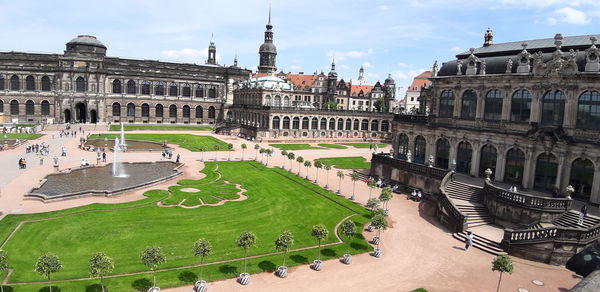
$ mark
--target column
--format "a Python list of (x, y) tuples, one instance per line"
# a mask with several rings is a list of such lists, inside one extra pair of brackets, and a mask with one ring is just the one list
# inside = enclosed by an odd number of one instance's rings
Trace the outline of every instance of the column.
[(471, 166), (470, 175), (474, 177), (478, 177), (479, 167), (480, 161), (480, 157), (481, 145), (478, 143), (472, 143), (473, 148), (471, 162)]
[(427, 165), (429, 164), (429, 160), (430, 156), (433, 156), (434, 160), (433, 161), (433, 165), (435, 165), (436, 147), (436, 142), (435, 144), (436, 137), (434, 136), (425, 136), (426, 138), (426, 145), (425, 160), (424, 164)]
[(501, 120), (504, 121), (510, 121), (510, 117), (511, 105), (512, 99), (510, 95), (509, 97), (510, 91), (508, 90), (506, 90), (504, 91), (506, 95), (503, 99), (502, 109)]
[(596, 164), (592, 187), (591, 192), (590, 202), (597, 204), (600, 203), (600, 165), (599, 160), (596, 160)]
[(558, 155), (558, 167), (557, 174), (555, 182), (555, 185), (561, 192), (563, 188), (562, 181), (562, 177), (564, 168), (565, 160), (565, 153), (563, 152), (559, 152)]
[(566, 98), (564, 116), (563, 123), (563, 127), (566, 128), (575, 128), (578, 108), (577, 110), (578, 101), (578, 98), (570, 95), (574, 95), (570, 92), (568, 92)]
[(542, 96), (543, 92), (535, 90), (537, 91), (532, 92), (532, 101), (531, 108), (530, 121), (539, 123), (541, 120), (541, 114)]
[(476, 115), (476, 120), (482, 120), (484, 116), (484, 110), (485, 100), (483, 95), (486, 94), (482, 91), (480, 91), (477, 96)]
[(449, 163), (448, 165), (450, 169), (456, 168), (456, 165), (453, 165), (453, 162), (455, 162), (457, 158), (457, 144), (455, 140), (456, 139), (448, 139), (448, 140), (450, 144)]
[(495, 180), (502, 182), (503, 181), (506, 158), (505, 153), (505, 148), (503, 147), (498, 147), (498, 150), (496, 162)]
[(523, 178), (522, 182), (525, 189), (531, 189), (533, 186), (533, 182), (535, 169), (534, 150), (532, 149), (526, 149), (526, 158), (524, 168)]

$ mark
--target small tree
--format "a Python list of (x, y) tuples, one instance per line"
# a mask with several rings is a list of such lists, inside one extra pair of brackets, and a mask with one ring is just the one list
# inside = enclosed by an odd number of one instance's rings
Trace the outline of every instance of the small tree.
[(105, 291), (103, 281), (103, 277), (113, 272), (114, 266), (113, 260), (108, 256), (104, 253), (100, 252), (93, 255), (92, 256), (89, 261), (89, 267), (90, 271), (89, 272), (91, 277), (98, 278), (100, 279), (101, 288), (103, 292)]
[(380, 238), (380, 240), (377, 244), (377, 248), (379, 248), (379, 245), (381, 240), (381, 230), (386, 230), (388, 226), (388, 223), (385, 217), (386, 216), (380, 215), (382, 214), (378, 214), (374, 216), (371, 222), (371, 226), (379, 231), (377, 236)]
[(217, 154), (218, 155), (219, 146), (218, 145), (214, 145), (213, 148), (215, 152), (215, 162), (216, 162), (218, 158)]
[(205, 257), (211, 255), (213, 250), (211, 243), (207, 240), (203, 238), (196, 241), (193, 248), (194, 256), (199, 256), (201, 257), (199, 279), (202, 279), (202, 274), (203, 262)]
[(228, 154), (228, 160), (231, 160), (231, 153), (232, 151), (230, 150), (233, 150), (233, 144), (230, 143), (227, 145), (228, 151), (229, 149)]
[(267, 164), (268, 167), (269, 159), (271, 156), (273, 152), (273, 150), (269, 149), (265, 149), (265, 154), (267, 158), (266, 164)]
[(328, 234), (328, 232), (327, 228), (323, 225), (319, 224), (312, 227), (311, 234), (317, 240), (318, 244), (317, 260), (320, 260), (320, 251), (321, 241), (327, 238)]
[[(62, 267), (60, 259), (55, 255), (51, 253), (46, 253), (38, 258), (35, 268), (35, 270), (38, 274), (46, 276), (47, 280), (50, 281), (51, 274), (59, 271)], [(51, 292), (53, 287), (50, 285), (48, 290)]]
[[(287, 158), (288, 152), (286, 150), (282, 150), (281, 153), (281, 155), (285, 158)], [(285, 165), (285, 160), (286, 159), (282, 160), (282, 169), (284, 169)]]
[(200, 147), (200, 149), (199, 149), (201, 153), (201, 161), (204, 161), (204, 151), (206, 150), (205, 147)]
[(384, 187), (381, 192), (379, 199), (384, 205), (384, 208), (387, 212), (387, 204), (392, 198), (392, 191), (390, 187)]
[[(8, 255), (6, 251), (0, 250), (0, 273), (1, 273), (8, 270), (9, 268)], [(2, 284), (0, 282), (0, 291), (3, 292), (4, 292)]]
[(258, 160), (258, 152), (260, 148), (261, 147), (257, 144), (255, 144), (254, 148), (256, 151), (255, 161), (256, 160)]
[(307, 160), (305, 162), (304, 160), (304, 165), (306, 168), (306, 178), (307, 180), (309, 176), (308, 173), (309, 169), (307, 168), (310, 168), (312, 165), (311, 161)]
[(343, 171), (339, 170), (337, 173), (337, 176), (339, 179), (338, 194), (341, 193), (341, 182), (345, 175), (344, 175)]
[(371, 211), (371, 212), (373, 216), (373, 213), (380, 203), (379, 199), (375, 198), (371, 198), (369, 199), (368, 199), (365, 205), (365, 207)]
[(324, 164), (324, 169), (326, 170), (327, 176), (326, 183), (326, 187), (328, 187), (329, 172), (331, 169), (331, 165), (327, 164)]
[(289, 152), (287, 156), (290, 161), (290, 166), (289, 170), (291, 173), (292, 169), (292, 163), (295, 159), (295, 154), (291, 152)]
[(357, 172), (353, 172), (350, 177), (353, 182), (353, 190), (352, 195), (350, 199), (353, 200), (355, 199), (355, 187), (356, 181), (360, 180), (359, 179), (359, 176)]
[(259, 149), (259, 153), (261, 156), (261, 161), (260, 161), (262, 164), (264, 156), (266, 148), (265, 150), (265, 148), (261, 148)]
[(492, 262), (492, 271), (500, 271), (500, 275), (498, 284), (497, 288), (497, 292), (498, 292), (500, 287), (503, 273), (506, 272), (510, 274), (514, 271), (514, 268), (510, 256), (502, 254), (503, 255), (498, 255)]
[(343, 236), (347, 238), (347, 252), (345, 253), (349, 254), (351, 239), (354, 236), (356, 228), (356, 224), (353, 221), (349, 220), (343, 223), (341, 227), (341, 232)]
[(377, 186), (376, 182), (372, 179), (369, 179), (367, 182), (367, 186), (368, 186), (370, 190), (369, 195), (369, 199), (372, 198), (372, 193), (373, 189)]
[(242, 155), (241, 159), (243, 162), (244, 158), (244, 152), (246, 148), (247, 150), (247, 146), (244, 142), (242, 145), (241, 143)]
[(304, 162), (304, 158), (301, 156), (300, 156), (296, 158), (296, 160), (298, 163), (298, 175), (300, 175), (301, 164)]
[(142, 264), (148, 267), (153, 273), (153, 287), (156, 287), (156, 280), (155, 271), (158, 266), (166, 262), (166, 258), (163, 253), (161, 248), (156, 246), (146, 247), (140, 256)]
[(238, 246), (244, 249), (244, 273), (247, 273), (247, 255), (248, 249), (254, 245), (255, 245), (256, 241), (256, 235), (251, 232), (245, 231), (241, 233), (236, 242)]
[(288, 231), (284, 231), (283, 233), (279, 235), (277, 239), (275, 240), (275, 244), (276, 250), (284, 252), (283, 257), (283, 261), (282, 266), (285, 266), (285, 261), (287, 253), (291, 247), (294, 243), (294, 241), (292, 233)]
[(316, 169), (316, 174), (315, 183), (318, 183), (318, 178), (319, 168), (320, 170), (323, 166), (323, 163), (322, 162), (318, 160), (314, 160), (314, 165)]

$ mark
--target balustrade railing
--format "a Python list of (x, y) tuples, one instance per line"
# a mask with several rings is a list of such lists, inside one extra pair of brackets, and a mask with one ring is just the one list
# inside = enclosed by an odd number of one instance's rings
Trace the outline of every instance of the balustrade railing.
[(411, 115), (399, 114), (395, 114), (393, 119), (395, 122), (406, 123), (410, 123), (427, 124), (428, 122), (428, 116), (422, 115)]
[(581, 245), (586, 245), (597, 240), (600, 235), (600, 223), (587, 229), (575, 228), (570, 228), (558, 226), (539, 229), (533, 229), (519, 230), (505, 229), (504, 232), (503, 242), (511, 244), (519, 244), (554, 241), (575, 243)]
[(524, 208), (547, 211), (554, 212), (563, 212), (569, 210), (572, 203), (572, 199), (562, 198), (556, 198), (540, 197), (526, 194), (511, 192), (502, 188), (495, 186), (487, 180), (483, 188), (486, 199), (491, 199), (512, 204)]
[(431, 167), (421, 164), (414, 163), (392, 157), (388, 155), (377, 154), (373, 154), (372, 161), (381, 163), (386, 164), (398, 169), (421, 175), (440, 180), (442, 180), (448, 172), (447, 170), (434, 167)]

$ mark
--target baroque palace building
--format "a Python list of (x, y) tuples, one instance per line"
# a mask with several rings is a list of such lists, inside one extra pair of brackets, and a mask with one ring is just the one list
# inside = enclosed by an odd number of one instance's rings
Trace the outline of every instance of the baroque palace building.
[(273, 41), (273, 28), (269, 10), (269, 20), (266, 26), (264, 41), (259, 50), (260, 59), (257, 73), (247, 80), (241, 80), (235, 84), (233, 103), (229, 108), (231, 115), (229, 121), (240, 126), (240, 133), (246, 137), (265, 139), (367, 139), (387, 140), (391, 139), (391, 106), (395, 98), (396, 85), (391, 75), (386, 79), (383, 85), (378, 82), (373, 86), (364, 84), (364, 68), (359, 70), (359, 84), (355, 85), (342, 79), (338, 81), (338, 76), (335, 70), (335, 62), (332, 62), (331, 71), (327, 74), (322, 73), (306, 74), (276, 73), (276, 59), (277, 51)]
[(39, 54), (15, 52), (0, 52), (0, 112), (5, 122), (32, 123), (98, 123), (111, 122), (144, 123), (211, 124), (223, 119), (226, 114), (225, 105), (233, 99), (233, 83), (249, 77), (251, 72), (237, 67), (237, 62), (232, 66), (222, 66), (216, 63), (216, 45), (211, 41), (208, 51), (208, 58), (203, 65), (106, 57), (107, 47), (95, 37), (87, 35), (80, 35), (67, 43), (64, 54)]
[(491, 170), (494, 181), (506, 182), (527, 189), (563, 193), (568, 185), (574, 186), (573, 198), (595, 204), (600, 204), (600, 49), (595, 45), (599, 35), (563, 37), (559, 34), (552, 38), (493, 44), (492, 31), (487, 30), (483, 46), (458, 55), (456, 60), (445, 62), (438, 71), (436, 64), (433, 69), (430, 86), (422, 94), (429, 108), (429, 115), (413, 117), (397, 115), (393, 123), (394, 158), (435, 166), (475, 176), (483, 176), (487, 169)]

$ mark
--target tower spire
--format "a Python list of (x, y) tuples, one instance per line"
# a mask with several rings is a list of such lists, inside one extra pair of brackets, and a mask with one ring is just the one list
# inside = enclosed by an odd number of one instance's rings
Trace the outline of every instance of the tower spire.
[(268, 20), (268, 24), (266, 25), (271, 26), (271, 7), (272, 1), (270, 0), (269, 3), (269, 7)]
[(269, 3), (268, 22), (266, 26), (266, 30), (264, 34), (264, 42), (261, 46), (259, 50), (260, 59), (259, 62), (258, 71), (261, 73), (271, 73), (276, 71), (276, 59), (277, 51), (275, 46), (273, 43), (273, 32), (272, 30), (273, 26), (271, 23), (271, 0)]

